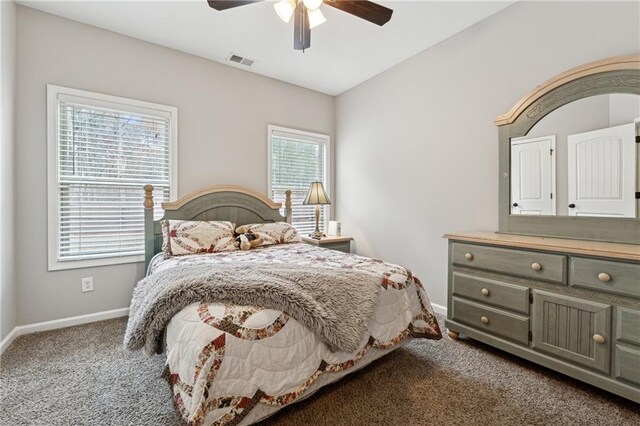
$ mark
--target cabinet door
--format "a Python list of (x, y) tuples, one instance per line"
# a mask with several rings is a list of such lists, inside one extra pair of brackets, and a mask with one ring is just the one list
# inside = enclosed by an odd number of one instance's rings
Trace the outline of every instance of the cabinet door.
[(532, 345), (534, 349), (608, 374), (610, 365), (610, 349), (611, 307), (604, 304), (538, 290), (533, 290)]

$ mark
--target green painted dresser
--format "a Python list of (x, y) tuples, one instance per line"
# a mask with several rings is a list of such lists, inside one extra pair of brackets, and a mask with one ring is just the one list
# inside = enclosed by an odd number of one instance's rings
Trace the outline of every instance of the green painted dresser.
[(449, 244), (448, 295), (448, 311), (446, 323), (451, 338), (456, 339), (462, 334), (640, 403), (640, 246), (636, 245), (501, 234), (487, 232), (447, 233)]

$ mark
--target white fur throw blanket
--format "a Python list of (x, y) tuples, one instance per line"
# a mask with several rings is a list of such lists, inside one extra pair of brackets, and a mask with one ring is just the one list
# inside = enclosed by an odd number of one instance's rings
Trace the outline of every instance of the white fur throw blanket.
[(207, 303), (216, 302), (258, 306), (283, 311), (321, 336), (332, 351), (352, 352), (358, 349), (368, 332), (367, 325), (372, 314), (381, 286), (381, 277), (361, 271), (329, 268), (325, 269), (294, 265), (252, 262), (248, 263), (224, 263), (213, 265), (183, 265), (155, 273), (141, 280), (134, 289), (124, 343), (126, 348), (133, 350), (144, 349), (146, 353), (151, 354), (161, 351), (161, 339), (165, 328), (173, 316), (190, 304), (202, 302)]

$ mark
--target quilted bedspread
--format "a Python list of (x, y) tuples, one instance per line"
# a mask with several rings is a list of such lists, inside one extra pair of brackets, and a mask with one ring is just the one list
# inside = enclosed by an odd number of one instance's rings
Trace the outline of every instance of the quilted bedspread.
[(439, 339), (441, 334), (428, 298), (420, 281), (405, 268), (378, 260), (297, 243), (264, 247), (252, 250), (165, 258), (156, 256), (148, 269), (150, 274), (180, 265), (228, 262), (264, 262), (334, 270), (337, 275), (343, 270), (357, 270), (380, 277), (381, 288), (373, 314), (368, 325), (369, 335), (364, 337), (358, 350), (351, 353), (332, 352), (319, 336), (284, 312), (259, 306), (245, 306), (217, 303), (196, 303), (188, 306), (173, 317), (166, 330), (167, 371), (176, 406), (187, 423), (194, 425), (221, 425), (250, 423), (272, 413), (281, 407), (305, 397), (320, 384), (332, 381), (384, 354), (412, 337)]

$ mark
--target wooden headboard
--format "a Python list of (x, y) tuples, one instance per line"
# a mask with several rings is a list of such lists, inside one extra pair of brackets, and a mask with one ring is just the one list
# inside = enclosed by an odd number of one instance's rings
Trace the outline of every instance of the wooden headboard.
[(250, 223), (291, 222), (292, 218), (291, 199), (291, 191), (286, 191), (284, 216), (279, 213), (283, 203), (276, 203), (264, 195), (251, 189), (239, 186), (225, 185), (210, 187), (190, 193), (173, 202), (161, 203), (165, 214), (158, 220), (154, 220), (154, 214), (153, 185), (145, 185), (144, 207), (145, 229), (145, 268), (148, 266), (153, 256), (161, 251), (162, 241), (162, 232), (161, 221), (166, 219), (185, 220), (222, 220), (234, 222), (237, 226)]

